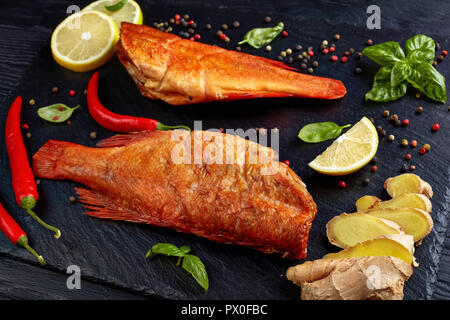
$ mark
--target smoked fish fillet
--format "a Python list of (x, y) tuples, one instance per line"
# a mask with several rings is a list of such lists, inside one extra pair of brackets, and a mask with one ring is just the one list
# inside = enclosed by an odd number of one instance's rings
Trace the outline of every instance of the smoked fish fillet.
[[(274, 150), (237, 136), (217, 132), (203, 131), (184, 132), (184, 139), (173, 139), (172, 133), (178, 133), (183, 130), (146, 132), (113, 136), (97, 144), (97, 149), (68, 142), (49, 140), (33, 157), (33, 170), (36, 177), (52, 179), (68, 179), (84, 184), (88, 189), (76, 188), (81, 201), (90, 212), (85, 213), (94, 217), (142, 223), (171, 228), (180, 232), (191, 233), (215, 241), (251, 247), (265, 253), (278, 252), (283, 258), (302, 259), (306, 257), (309, 231), (317, 210), (316, 205), (301, 179), (285, 164), (278, 161), (278, 156)], [(199, 154), (203, 156), (200, 162), (194, 161)], [(221, 163), (218, 155), (223, 155), (225, 160)], [(183, 162), (173, 156), (180, 155)], [(264, 172), (269, 167), (276, 170)]]
[(151, 99), (159, 99), (173, 105), (180, 105), (206, 102), (267, 97), (297, 97), (331, 99), (341, 98), (347, 93), (342, 81), (299, 73), (295, 69), (280, 62), (264, 58), (184, 39), (176, 35), (160, 31), (150, 27), (122, 22), (119, 41), (116, 48), (117, 55), (137, 85), (143, 95)]

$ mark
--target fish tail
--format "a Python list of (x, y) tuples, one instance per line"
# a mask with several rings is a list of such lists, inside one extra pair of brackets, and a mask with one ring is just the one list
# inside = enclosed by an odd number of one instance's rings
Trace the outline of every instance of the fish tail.
[(57, 168), (57, 164), (58, 160), (63, 156), (65, 149), (71, 145), (75, 145), (73, 143), (53, 140), (50, 140), (40, 148), (37, 153), (33, 154), (33, 172), (35, 176), (43, 178), (56, 179), (63, 179), (65, 178), (62, 174), (58, 172)]

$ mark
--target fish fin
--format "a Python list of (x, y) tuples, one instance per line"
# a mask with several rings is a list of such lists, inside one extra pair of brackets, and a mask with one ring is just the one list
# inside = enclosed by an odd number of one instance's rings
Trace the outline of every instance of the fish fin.
[(115, 135), (113, 136), (100, 141), (96, 144), (97, 147), (101, 147), (105, 148), (112, 147), (117, 147), (126, 146), (137, 141), (147, 137), (156, 135), (160, 134), (160, 131), (139, 131), (141, 132), (136, 132), (127, 134), (123, 134)]
[(97, 218), (119, 220), (124, 220), (134, 222), (145, 223), (140, 214), (134, 211), (124, 207), (120, 206), (117, 202), (102, 194), (88, 189), (82, 188), (75, 188), (80, 200), (85, 208), (93, 211), (84, 212), (86, 214)]
[(58, 179), (64, 178), (57, 173), (57, 162), (60, 157), (64, 154), (64, 151), (67, 147), (75, 145), (73, 143), (62, 141), (50, 140), (42, 146), (33, 156), (33, 172), (35, 176), (43, 178)]

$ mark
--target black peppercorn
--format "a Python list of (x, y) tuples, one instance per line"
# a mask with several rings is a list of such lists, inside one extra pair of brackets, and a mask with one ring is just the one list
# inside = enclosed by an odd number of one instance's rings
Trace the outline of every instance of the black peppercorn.
[(370, 179), (369, 178), (365, 178), (364, 180), (363, 178), (362, 184), (363, 186), (367, 186), (370, 182)]
[(362, 57), (362, 53), (360, 52), (356, 52), (355, 55), (354, 59), (355, 58), (356, 59), (360, 59)]
[(302, 63), (300, 66), (301, 69), (306, 69), (307, 67), (306, 63)]
[(297, 51), (298, 51), (302, 50), (302, 46), (301, 45), (297, 45), (295, 49)]
[(356, 74), (360, 74), (362, 71), (363, 70), (359, 67), (357, 67), (354, 69), (354, 73)]
[(238, 28), (240, 25), (241, 24), (237, 21), (234, 21), (232, 24), (232, 25), (234, 28)]
[(408, 171), (408, 166), (405, 164), (403, 164), (401, 170), (402, 173), (404, 173)]
[(271, 17), (267, 16), (264, 18), (264, 22), (266, 23), (270, 23), (271, 21)]
[(228, 25), (226, 24), (222, 24), (221, 28), (223, 29), (221, 30), (228, 30)]
[(371, 39), (369, 39), (366, 41), (366, 45), (370, 46), (371, 45), (373, 44), (373, 40)]
[(422, 114), (423, 112), (423, 107), (419, 106), (416, 110), (416, 114)]
[(208, 31), (209, 30), (212, 28), (211, 24), (206, 24), (205, 27)]

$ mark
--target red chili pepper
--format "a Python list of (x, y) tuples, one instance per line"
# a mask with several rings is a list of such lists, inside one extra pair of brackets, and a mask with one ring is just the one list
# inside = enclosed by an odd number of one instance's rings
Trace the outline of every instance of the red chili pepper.
[(46, 263), (43, 257), (38, 254), (34, 249), (29, 246), (28, 242), (28, 238), (26, 234), (13, 218), (11, 217), (0, 202), (0, 229), (10, 240), (13, 244), (24, 247), (26, 249), (35, 256), (42, 265), (45, 265)]
[(6, 145), (9, 157), (12, 176), (12, 184), (16, 199), (17, 204), (22, 208), (39, 223), (46, 228), (55, 232), (55, 238), (59, 238), (61, 234), (60, 230), (47, 224), (38, 217), (32, 210), (35, 206), (38, 199), (37, 187), (29, 164), (27, 154), (23, 140), (20, 127), (20, 117), (22, 105), (22, 99), (19, 95), (14, 101), (11, 106), (7, 116), (5, 129)]
[(167, 126), (158, 121), (153, 119), (116, 114), (108, 110), (103, 106), (98, 98), (98, 81), (99, 75), (96, 71), (89, 82), (87, 92), (87, 102), (89, 111), (92, 117), (103, 127), (112, 131), (124, 133), (148, 130), (150, 131), (159, 130), (168, 130), (180, 128), (190, 131), (190, 128), (186, 126)]

